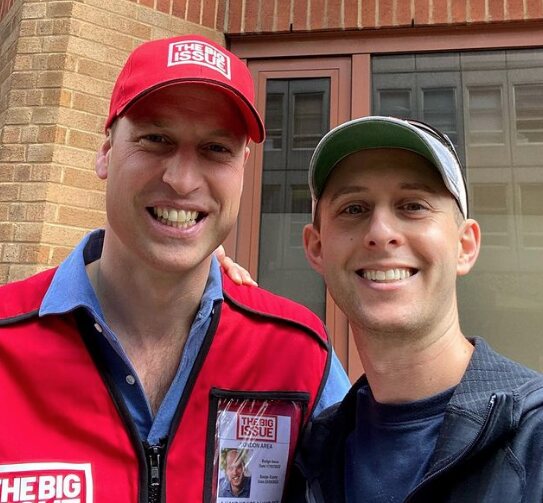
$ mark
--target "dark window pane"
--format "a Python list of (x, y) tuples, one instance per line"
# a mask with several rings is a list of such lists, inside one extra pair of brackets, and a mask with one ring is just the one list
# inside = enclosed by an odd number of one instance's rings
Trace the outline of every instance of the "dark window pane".
[(322, 279), (307, 263), (302, 243), (302, 231), (304, 226), (311, 221), (311, 200), (307, 182), (309, 161), (315, 146), (329, 128), (329, 102), (330, 84), (329, 79), (295, 79), (291, 80), (269, 80), (267, 86), (266, 129), (269, 135), (264, 152), (258, 278), (259, 284), (272, 291), (298, 301), (311, 309), (325, 320), (325, 287)]
[(294, 120), (293, 143), (293, 148), (314, 148), (322, 136), (323, 106), (322, 108), (324, 93), (307, 93), (305, 94), (296, 94), (294, 97)]
[(503, 144), (505, 140), (502, 105), (501, 88), (493, 87), (480, 87), (469, 89), (469, 108), (470, 144)]
[(515, 101), (517, 142), (522, 143), (543, 143), (543, 84), (535, 84), (531, 85), (521, 85), (515, 86)]
[(456, 111), (457, 107), (456, 102), (455, 89), (445, 88), (440, 88), (436, 89), (425, 89), (422, 91), (423, 95), (423, 120), (437, 128), (444, 133), (448, 135), (453, 144), (458, 145), (456, 117)]
[(410, 90), (381, 90), (379, 93), (379, 97), (380, 109), (378, 113), (385, 116), (390, 116), (404, 118), (413, 118), (414, 116), (410, 106)]
[(282, 149), (283, 127), (282, 118), (283, 120), (283, 100), (284, 96), (281, 94), (272, 93), (272, 94), (267, 95), (266, 112), (266, 141), (265, 146), (266, 150), (278, 150)]

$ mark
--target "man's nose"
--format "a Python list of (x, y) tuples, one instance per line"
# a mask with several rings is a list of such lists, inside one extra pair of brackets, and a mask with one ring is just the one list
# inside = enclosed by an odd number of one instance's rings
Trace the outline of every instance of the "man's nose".
[(202, 167), (196, 152), (192, 152), (187, 150), (183, 150), (178, 152), (167, 160), (162, 178), (164, 182), (172, 187), (178, 195), (184, 195), (189, 194), (195, 191), (200, 187), (202, 179)]
[(392, 210), (383, 208), (374, 208), (368, 223), (368, 227), (364, 239), (364, 245), (369, 248), (374, 249), (384, 249), (391, 247), (398, 246), (403, 243), (404, 238), (399, 223)]

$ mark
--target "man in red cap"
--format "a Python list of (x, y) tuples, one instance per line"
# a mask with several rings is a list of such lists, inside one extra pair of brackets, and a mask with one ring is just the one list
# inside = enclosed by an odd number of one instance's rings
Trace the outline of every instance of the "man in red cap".
[(113, 89), (104, 142), (97, 155), (96, 172), (106, 182), (107, 225), (87, 236), (58, 268), (0, 288), (0, 380), (4, 409), (0, 425), (6, 434), (0, 446), (0, 492), (3, 501), (43, 500), (93, 502), (215, 501), (218, 497), (220, 452), (228, 448), (250, 449), (252, 473), (250, 491), (253, 502), (281, 500), (285, 479), (302, 428), (312, 413), (340, 399), (348, 384), (333, 356), (322, 322), (305, 308), (255, 287), (239, 286), (222, 274), (212, 252), (222, 243), (237, 219), (249, 141), (262, 142), (265, 129), (253, 103), (253, 83), (247, 67), (233, 54), (206, 38), (190, 35), (144, 43), (130, 55)]

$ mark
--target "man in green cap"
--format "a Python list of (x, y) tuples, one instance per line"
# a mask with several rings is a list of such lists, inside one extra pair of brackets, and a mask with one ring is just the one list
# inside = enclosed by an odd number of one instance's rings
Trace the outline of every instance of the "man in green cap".
[(543, 500), (543, 472), (540, 465), (543, 446), (543, 376), (495, 353), (481, 338), (465, 338), (458, 319), (456, 277), (468, 274), (476, 262), (480, 247), (480, 227), (469, 215), (466, 183), (460, 161), (447, 137), (426, 124), (387, 117), (365, 117), (342, 124), (327, 134), (319, 143), (310, 164), (310, 183), (313, 199), (313, 222), (303, 230), (307, 260), (324, 278), (332, 297), (348, 317), (365, 372), (340, 405), (332, 407), (315, 419), (296, 463), (305, 481), (293, 490), (288, 501), (340, 502), (534, 502)]

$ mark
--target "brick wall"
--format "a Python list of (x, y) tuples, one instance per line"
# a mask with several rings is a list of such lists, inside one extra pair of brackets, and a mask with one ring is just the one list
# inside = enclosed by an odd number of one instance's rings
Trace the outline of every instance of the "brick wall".
[(543, 18), (543, 2), (539, 0), (133, 0), (136, 4), (145, 5), (158, 11), (233, 35), (240, 34), (272, 33), (321, 30), (349, 30), (431, 25), (442, 25), (523, 21)]
[(216, 30), (223, 31), (224, 25), (224, 16), (229, 7), (230, 0), (131, 0), (136, 4), (148, 7), (162, 13), (170, 15), (176, 18), (200, 25), (204, 27)]
[[(9, 261), (14, 256), (19, 254), (19, 249), (13, 249), (13, 240), (15, 231), (12, 219), (12, 214), (19, 209), (11, 206), (17, 204), (19, 193), (19, 185), (16, 181), (18, 168), (16, 164), (23, 156), (23, 147), (19, 142), (19, 137), (9, 138), (9, 135), (2, 134), (0, 138), (0, 283), (8, 279), (9, 267)], [(4, 132), (4, 125), (8, 116), (9, 92), (14, 80), (13, 74), (20, 21), (22, 1), (16, 1), (15, 4), (11, 3), (9, 11), (7, 10), (8, 2), (2, 2), (0, 9), (2, 20), (0, 24), (0, 132)], [(10, 111), (9, 120), (13, 120)]]
[(59, 263), (87, 231), (104, 224), (104, 186), (94, 173), (95, 153), (103, 138), (103, 125), (114, 80), (129, 52), (143, 41), (188, 32), (200, 32), (221, 43), (225, 41), (221, 33), (173, 17), (128, 0), (90, 0), (58, 1), (16, 0), (0, 22), (0, 209), (0, 283), (25, 277), (39, 270)]
[[(313, 0), (127, 0), (136, 5), (158, 13), (228, 34), (247, 34), (326, 30), (350, 30), (417, 26), (509, 22), (543, 19), (543, 2), (539, 0)], [(0, 20), (4, 16), (16, 0), (0, 0)], [(90, 3), (82, 0), (83, 4)]]
[[(293, 0), (231, 0), (220, 3), (225, 6), (225, 14), (220, 17), (224, 20), (223, 31), (229, 35), (240, 34), (294, 32), (326, 30), (349, 30), (408, 27), (412, 26), (445, 25), (503, 22), (514, 22), (543, 19), (543, 2), (538, 0)], [(206, 0), (186, 0), (182, 3), (195, 3), (200, 4)]]

